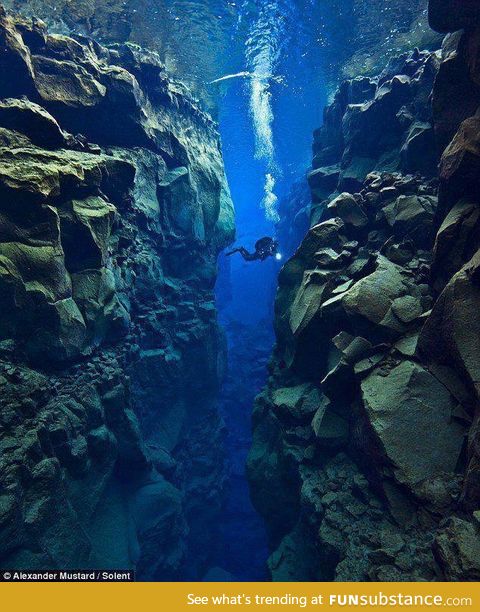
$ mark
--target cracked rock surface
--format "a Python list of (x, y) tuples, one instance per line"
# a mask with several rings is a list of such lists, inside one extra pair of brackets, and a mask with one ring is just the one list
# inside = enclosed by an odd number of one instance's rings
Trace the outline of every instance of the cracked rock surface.
[(0, 567), (23, 568), (134, 567), (140, 578), (165, 579), (202, 575), (211, 543), (205, 525), (214, 523), (220, 505), (223, 474), (221, 451), (222, 426), (215, 402), (224, 350), (216, 319), (213, 290), (216, 276), (216, 256), (233, 238), (233, 213), (215, 124), (193, 104), (186, 88), (168, 79), (156, 55), (129, 44), (105, 48), (89, 40), (49, 34), (42, 22), (9, 16), (0, 8), (0, 381)]
[[(252, 496), (269, 529), (271, 553), (269, 567), (272, 580), (363, 580), (386, 581), (478, 580), (480, 576), (478, 511), (480, 506), (478, 438), (480, 270), (478, 230), (480, 160), (478, 110), (478, 30), (473, 27), (479, 14), (473, 3), (458, 14), (455, 2), (431, 0), (430, 13), (432, 25), (449, 33), (440, 52), (414, 52), (391, 60), (382, 75), (343, 82), (325, 113), (325, 124), (315, 133), (313, 167), (307, 178), (312, 192), (311, 227), (280, 275), (276, 303), (276, 347), (271, 360), (269, 383), (256, 400), (253, 419), (254, 437), (248, 467)], [(463, 32), (452, 32), (468, 23), (472, 25)]]

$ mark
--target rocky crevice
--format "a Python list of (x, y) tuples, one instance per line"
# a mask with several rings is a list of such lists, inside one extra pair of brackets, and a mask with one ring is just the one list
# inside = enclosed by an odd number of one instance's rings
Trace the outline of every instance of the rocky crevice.
[[(446, 36), (441, 52), (414, 52), (393, 59), (378, 78), (359, 78), (343, 83), (325, 114), (324, 126), (315, 134), (313, 166), (308, 178), (312, 195), (311, 228), (280, 274), (276, 305), (276, 348), (271, 361), (269, 384), (256, 400), (253, 419), (254, 437), (248, 465), (253, 500), (269, 528), (271, 551), (269, 569), (273, 580), (478, 580), (480, 544), (478, 473), (478, 316), (480, 300), (478, 281), (479, 148), (478, 102), (478, 29), (472, 28)], [(452, 31), (476, 22), (455, 12), (456, 2), (431, 1), (430, 20), (441, 31)], [(478, 14), (470, 2), (468, 10)]]
[(206, 568), (214, 534), (210, 528), (220, 507), (223, 475), (221, 451), (222, 423), (215, 406), (224, 359), (224, 342), (217, 325), (214, 293), (217, 253), (233, 239), (233, 213), (215, 124), (191, 100), (187, 89), (169, 79), (156, 55), (129, 44), (103, 47), (90, 40), (49, 34), (41, 21), (9, 16), (0, 8), (0, 304), (3, 315), (0, 324), (0, 566), (14, 568), (135, 567), (140, 578), (163, 579), (198, 578)]

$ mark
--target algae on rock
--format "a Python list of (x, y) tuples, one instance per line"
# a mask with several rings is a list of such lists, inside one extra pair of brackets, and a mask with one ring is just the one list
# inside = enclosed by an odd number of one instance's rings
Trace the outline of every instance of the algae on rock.
[[(186, 89), (169, 81), (157, 56), (130, 44), (106, 48), (92, 41), (49, 34), (41, 22), (8, 16), (0, 9), (0, 304), (4, 315), (0, 324), (0, 447), (0, 566), (19, 569), (88, 567), (137, 568), (137, 577), (161, 580), (202, 576), (215, 543), (205, 538), (222, 502), (221, 422), (215, 405), (224, 345), (217, 326), (213, 292), (217, 253), (233, 239), (233, 213), (215, 123), (194, 105)], [(198, 470), (193, 460), (200, 452), (210, 469)], [(209, 512), (197, 513), (191, 509), (202, 499)]]
[[(315, 133), (313, 167), (307, 178), (312, 192), (311, 226), (294, 255), (281, 270), (276, 301), (276, 347), (272, 358), (268, 385), (257, 399), (253, 416), (254, 434), (248, 467), (252, 497), (269, 530), (271, 552), (269, 567), (272, 580), (477, 580), (480, 568), (478, 559), (480, 490), (478, 484), (479, 305), (478, 202), (480, 166), (478, 117), (478, 63), (472, 58), (478, 43), (478, 29), (447, 37), (441, 53), (416, 51), (393, 59), (377, 78), (357, 78), (342, 84), (324, 115), (324, 125)], [(431, 22), (453, 30), (466, 15), (451, 13), (452, 1), (431, 1)], [(439, 183), (436, 165), (442, 152)]]

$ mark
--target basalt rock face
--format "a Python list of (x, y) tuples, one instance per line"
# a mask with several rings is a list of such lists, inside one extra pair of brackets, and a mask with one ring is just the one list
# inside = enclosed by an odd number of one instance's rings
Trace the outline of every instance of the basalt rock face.
[(313, 220), (318, 220), (314, 210), (319, 204), (322, 211), (325, 199), (335, 191), (359, 191), (367, 174), (375, 170), (394, 172), (419, 172), (426, 176), (434, 176), (439, 158), (435, 148), (431, 109), (428, 101), (439, 66), (440, 60), (438, 53), (416, 51), (391, 60), (383, 72), (377, 78), (362, 77), (344, 82), (335, 94), (333, 103), (324, 110), (324, 124), (314, 135), (312, 171), (308, 174), (308, 181), (312, 192)]
[[(226, 3), (219, 0), (176, 0), (175, 4), (168, 0), (84, 0), (75, 3), (70, 0), (3, 0), (7, 7), (26, 16), (40, 15), (54, 31), (63, 33), (74, 32), (93, 37), (104, 43), (131, 41), (159, 52), (166, 64), (197, 88), (221, 75), (230, 73), (233, 66), (241, 65), (244, 57), (244, 44), (250, 35), (250, 26), (264, 14), (278, 14), (279, 8), (287, 22), (302, 19), (313, 25), (313, 31), (321, 31), (321, 36), (312, 36), (311, 47), (319, 49), (318, 58), (323, 68), (322, 72), (333, 84), (341, 71), (347, 77), (360, 74), (375, 74), (383, 63), (386, 54), (396, 54), (415, 45), (426, 48), (438, 38), (427, 26), (427, 0), (400, 0), (387, 4), (382, 0), (323, 0), (321, 4), (297, 0), (270, 8), (265, 1), (243, 3)], [(208, 89), (202, 89), (202, 98), (210, 95)], [(230, 35), (233, 28), (237, 34), (234, 41)]]
[[(480, 7), (475, 3), (466, 3), (464, 12), (458, 14), (452, 13), (452, 2), (432, 2), (431, 13), (449, 17), (443, 23), (452, 33), (446, 36), (443, 51), (443, 60), (433, 94), (434, 107), (439, 125), (438, 133), (443, 142), (447, 136), (453, 136), (442, 156), (440, 167), (439, 209), (436, 222), (439, 227), (433, 251), (431, 282), (438, 294), (438, 298), (420, 336), (419, 349), (423, 359), (433, 368), (454, 367), (469, 391), (470, 403), (467, 408), (473, 416), (473, 424), (469, 431), (466, 458), (467, 464), (460, 502), (468, 515), (474, 514), (480, 505), (478, 428), (479, 372), (479, 249), (478, 218), (480, 210), (479, 192), (480, 182), (480, 101), (478, 97), (480, 82), (480, 65), (478, 61), (478, 51), (480, 44)], [(462, 549), (460, 541), (470, 527), (453, 523), (442, 539)], [(467, 14), (471, 16), (464, 32), (452, 32), (459, 26), (458, 17)], [(453, 97), (445, 83), (449, 72), (452, 83)], [(456, 105), (455, 113), (448, 113), (449, 104)], [(464, 97), (459, 96), (461, 85), (465, 90)], [(437, 336), (433, 336), (434, 325), (437, 325)]]
[[(478, 416), (480, 307), (478, 235), (480, 156), (478, 141), (480, 130), (474, 100), (478, 71), (476, 56), (478, 30), (448, 36), (441, 54), (418, 53), (393, 61), (379, 79), (344, 82), (325, 114), (325, 124), (315, 136), (313, 169), (309, 176), (313, 202), (311, 230), (281, 272), (276, 302), (276, 348), (271, 362), (269, 384), (257, 399), (254, 411), (254, 440), (248, 466), (253, 499), (269, 528), (271, 551), (269, 566), (273, 580), (479, 580), (480, 572)], [(440, 161), (440, 181), (436, 176), (436, 158), (447, 144)]]
[(200, 576), (212, 543), (207, 529), (219, 508), (223, 474), (221, 456), (222, 425), (214, 402), (223, 361), (223, 342), (217, 326), (213, 292), (217, 253), (233, 239), (233, 215), (215, 124), (192, 104), (185, 88), (168, 80), (156, 56), (129, 45), (106, 48), (89, 41), (48, 34), (42, 23), (9, 17), (0, 9), (0, 302), (3, 315), (0, 327), (0, 566), (12, 568), (135, 567), (140, 578), (169, 579)]

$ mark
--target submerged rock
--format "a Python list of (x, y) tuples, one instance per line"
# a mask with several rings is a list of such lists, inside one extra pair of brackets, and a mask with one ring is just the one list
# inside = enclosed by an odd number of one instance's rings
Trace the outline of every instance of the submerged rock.
[[(478, 223), (479, 200), (478, 89), (480, 79), (473, 49), (478, 49), (478, 30), (469, 27), (479, 17), (472, 3), (456, 12), (454, 2), (430, 2), (430, 17), (436, 28), (449, 30), (469, 24), (465, 32), (447, 37), (441, 54), (418, 51), (390, 62), (386, 70), (376, 78), (342, 84), (325, 113), (325, 124), (315, 133), (313, 167), (309, 179), (312, 195), (311, 228), (280, 274), (276, 303), (276, 343), (267, 387), (258, 398), (254, 413), (254, 438), (248, 467), (253, 498), (271, 533), (270, 573), (273, 580), (478, 580), (479, 442), (478, 422), (480, 306)], [(291, 403), (297, 410), (307, 398), (315, 398), (316, 410), (302, 416), (302, 426), (294, 428), (290, 410), (277, 409), (286, 389), (296, 397)], [(440, 153), (440, 189), (435, 178)]]
[(403, 361), (389, 372), (381, 368), (374, 370), (361, 384), (362, 400), (367, 412), (368, 420), (377, 435), (385, 454), (386, 463), (392, 465), (397, 480), (415, 491), (420, 483), (443, 473), (454, 473), (461, 453), (464, 437), (464, 428), (459, 424), (452, 422), (453, 411), (456, 403), (445, 387), (426, 370), (413, 361)]
[(434, 549), (437, 560), (443, 568), (449, 580), (454, 581), (464, 580), (471, 581), (478, 581), (480, 574), (479, 556), (480, 550), (480, 535), (477, 524), (466, 521), (456, 517), (452, 517), (445, 528), (440, 531), (436, 538), (434, 545)]
[[(4, 314), (0, 326), (0, 509), (0, 567), (27, 569), (109, 567), (135, 567), (139, 578), (156, 580), (201, 577), (216, 536), (210, 529), (220, 508), (222, 491), (221, 422), (214, 409), (223, 348), (216, 320), (213, 298), (217, 253), (233, 239), (233, 209), (226, 181), (217, 131), (211, 119), (197, 108), (184, 87), (169, 80), (158, 57), (135, 46), (102, 47), (91, 40), (49, 34), (42, 23), (9, 16), (0, 10), (0, 305)], [(202, 455), (201, 468), (193, 461)]]
[(363, 79), (362, 95), (357, 94), (357, 80), (346, 81), (337, 92), (333, 103), (326, 109), (324, 125), (315, 132), (313, 152), (313, 169), (309, 176), (313, 205), (324, 201), (337, 190), (352, 192), (359, 191), (367, 174), (373, 170), (386, 171), (420, 172), (426, 176), (435, 176), (438, 159), (438, 155), (433, 139), (433, 122), (427, 100), (440, 65), (440, 59), (437, 53), (420, 52), (403, 55), (394, 62), (377, 78)]

